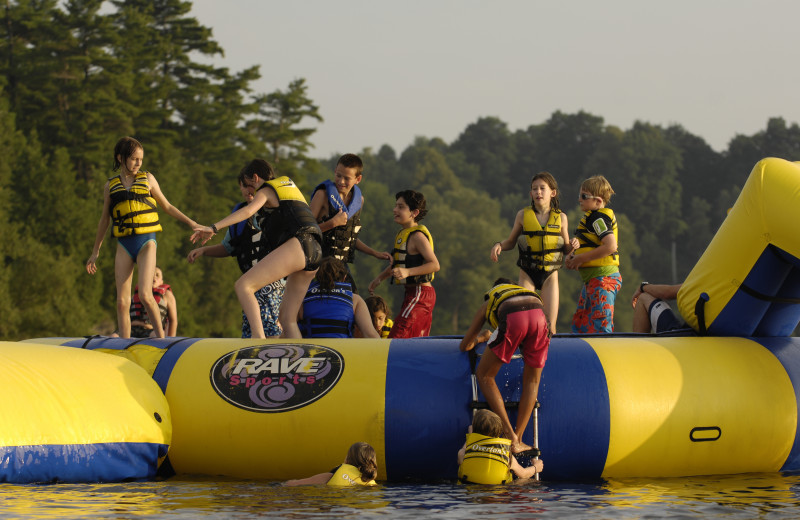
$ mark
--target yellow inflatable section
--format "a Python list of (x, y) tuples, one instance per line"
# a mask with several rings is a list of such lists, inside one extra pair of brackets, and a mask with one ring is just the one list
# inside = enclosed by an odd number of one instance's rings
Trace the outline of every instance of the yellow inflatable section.
[(0, 448), (0, 482), (67, 482), (112, 481), (153, 477), (166, 454), (172, 433), (171, 418), (166, 398), (151, 377), (136, 364), (120, 357), (87, 350), (29, 343), (0, 342)]
[(690, 326), (702, 334), (718, 336), (763, 337), (790, 336), (800, 320), (800, 232), (798, 228), (800, 213), (800, 164), (776, 158), (767, 158), (756, 164), (736, 202), (708, 247), (685, 281), (678, 295), (678, 304), (681, 314)]

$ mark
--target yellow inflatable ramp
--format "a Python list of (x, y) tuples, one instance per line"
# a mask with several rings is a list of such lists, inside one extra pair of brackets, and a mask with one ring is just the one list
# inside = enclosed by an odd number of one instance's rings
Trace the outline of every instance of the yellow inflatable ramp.
[(689, 325), (702, 334), (717, 336), (763, 337), (781, 337), (790, 336), (800, 320), (800, 232), (798, 228), (800, 213), (800, 164), (776, 158), (767, 158), (756, 164), (736, 202), (708, 247), (685, 281), (678, 295), (678, 305), (682, 315)]

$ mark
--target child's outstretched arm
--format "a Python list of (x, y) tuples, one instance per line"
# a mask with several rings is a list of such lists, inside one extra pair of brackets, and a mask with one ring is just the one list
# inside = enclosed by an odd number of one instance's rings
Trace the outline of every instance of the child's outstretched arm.
[(471, 350), (479, 341), (479, 334), (482, 327), (486, 320), (485, 316), (487, 304), (485, 301), (474, 316), (470, 326), (461, 341), (459, 347), (462, 352)]
[(151, 194), (156, 201), (164, 210), (167, 214), (184, 223), (191, 228), (197, 225), (197, 223), (185, 215), (176, 207), (170, 204), (170, 203), (160, 190), (160, 187), (154, 176), (150, 173), (147, 174)]
[(192, 228), (194, 232), (191, 237), (191, 241), (194, 243), (201, 239), (201, 244), (205, 244), (219, 230), (242, 221), (249, 218), (253, 215), (265, 204), (269, 202), (268, 190), (260, 190), (256, 192), (252, 201), (238, 210), (230, 214), (211, 226), (203, 226), (196, 223)]
[(490, 252), (490, 258), (497, 263), (501, 251), (505, 251), (513, 249), (522, 231), (523, 226), (524, 210), (520, 210), (517, 215), (509, 237), (503, 241), (494, 243)]
[(203, 246), (194, 249), (188, 254), (187, 261), (192, 264), (200, 257), (204, 256), (220, 258), (230, 256), (230, 255), (222, 244), (216, 244), (212, 246)]
[(380, 252), (370, 247), (358, 238), (355, 246), (357, 250), (370, 255), (378, 259), (387, 260), (391, 260), (392, 258), (391, 254), (387, 252)]
[(299, 486), (306, 485), (325, 484), (332, 478), (333, 474), (329, 472), (327, 473), (322, 473), (309, 477), (302, 479), (297, 479), (287, 481), (282, 485), (287, 486)]
[(392, 272), (392, 262), (369, 284), (368, 289), (370, 295), (374, 295), (374, 291), (382, 281), (390, 277)]
[(107, 181), (104, 187), (104, 200), (102, 213), (98, 225), (95, 242), (91, 254), (86, 263), (86, 269), (89, 274), (95, 274), (97, 271), (96, 263), (102, 243), (110, 224), (110, 205), (109, 184)]

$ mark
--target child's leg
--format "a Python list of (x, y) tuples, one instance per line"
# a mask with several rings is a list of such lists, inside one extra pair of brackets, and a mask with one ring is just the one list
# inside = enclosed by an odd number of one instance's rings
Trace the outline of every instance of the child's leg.
[(153, 326), (153, 337), (164, 338), (165, 334), (161, 321), (160, 311), (152, 293), (153, 279), (156, 266), (156, 256), (157, 246), (155, 241), (149, 241), (141, 247), (137, 256), (138, 276), (139, 298), (148, 315), (149, 321)]
[[(515, 434), (519, 440), (520, 447), (515, 451), (521, 451), (526, 449), (530, 449), (530, 447), (522, 443), (523, 434), (528, 424), (534, 408), (538, 393), (538, 389), (543, 368), (535, 368), (525, 364), (523, 372), (523, 384), (522, 393), (519, 404)], [(511, 450), (515, 452), (513, 444)]]
[(299, 270), (289, 275), (287, 281), (280, 308), (279, 319), (283, 332), (281, 337), (288, 338), (301, 338), (302, 335), (298, 326), (297, 321), (298, 314), (309, 287), (310, 283), (316, 274), (316, 270), (312, 271)]
[(558, 315), (559, 307), (558, 271), (553, 271), (545, 280), (540, 292), (543, 302), (544, 312), (547, 317), (551, 334), (556, 334), (556, 324)]
[(522, 269), (520, 269), (519, 274), (519, 278), (518, 285), (530, 290), (535, 291), (536, 287), (533, 281), (527, 273)]
[(235, 285), (235, 291), (241, 305), (248, 319), (251, 329), (253, 338), (265, 338), (260, 309), (255, 293), (259, 289), (304, 268), (306, 263), (305, 256), (299, 242), (296, 238), (292, 238), (270, 253), (239, 278)]
[(495, 380), (497, 374), (503, 363), (501, 359), (488, 348), (486, 347), (476, 370), (476, 377), (481, 390), (491, 410), (495, 412), (500, 418), (503, 424), (503, 428), (506, 435), (512, 442), (512, 449), (519, 441), (512, 427), (506, 411), (503, 399)]
[(115, 258), (115, 280), (117, 295), (117, 300), (118, 333), (120, 338), (130, 338), (131, 330), (130, 314), (131, 296), (131, 287), (134, 264), (133, 259), (118, 242)]

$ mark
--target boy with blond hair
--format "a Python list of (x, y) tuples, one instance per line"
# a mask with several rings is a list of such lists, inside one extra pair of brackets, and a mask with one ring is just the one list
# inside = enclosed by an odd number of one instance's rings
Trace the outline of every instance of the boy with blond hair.
[(613, 210), (606, 207), (614, 191), (606, 178), (598, 174), (586, 180), (581, 185), (579, 196), (579, 204), (584, 214), (576, 230), (572, 243), (574, 250), (566, 259), (565, 264), (568, 269), (577, 269), (584, 283), (572, 324), (572, 333), (608, 333), (613, 332), (614, 301), (623, 281), (619, 269), (618, 240), (618, 228)]

